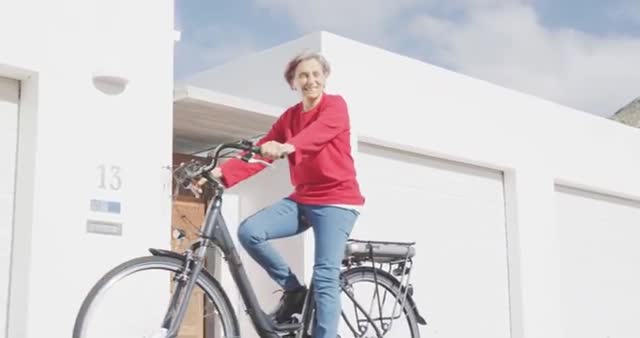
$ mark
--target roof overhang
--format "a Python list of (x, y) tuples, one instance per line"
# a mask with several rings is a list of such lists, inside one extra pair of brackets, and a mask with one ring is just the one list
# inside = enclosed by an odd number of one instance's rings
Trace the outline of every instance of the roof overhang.
[(173, 117), (174, 151), (178, 153), (195, 154), (211, 148), (220, 143), (254, 138), (266, 133), (273, 123), (283, 112), (282, 108), (247, 99), (193, 86), (181, 86), (174, 89)]

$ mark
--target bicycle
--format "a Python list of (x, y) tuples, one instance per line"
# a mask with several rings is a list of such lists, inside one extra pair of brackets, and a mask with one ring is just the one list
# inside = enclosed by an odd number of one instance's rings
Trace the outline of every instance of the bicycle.
[[(206, 209), (205, 219), (200, 229), (199, 239), (182, 253), (154, 248), (149, 249), (151, 255), (131, 259), (115, 267), (98, 280), (85, 298), (77, 315), (73, 332), (73, 338), (118, 337), (135, 337), (172, 338), (184, 333), (183, 321), (190, 302), (205, 312), (203, 324), (206, 337), (240, 338), (240, 326), (232, 304), (221, 284), (203, 264), (208, 250), (214, 248), (222, 253), (255, 330), (261, 338), (298, 337), (312, 337), (314, 321), (313, 283), (309, 287), (301, 315), (295, 315), (289, 323), (275, 324), (260, 306), (252, 285), (221, 213), (222, 198), (224, 191), (222, 184), (209, 175), (209, 171), (217, 166), (222, 149), (242, 150), (241, 160), (251, 163), (262, 161), (253, 157), (261, 151), (248, 140), (238, 142), (221, 144), (213, 152), (209, 165), (194, 161), (181, 164), (173, 173), (177, 183), (197, 195), (201, 192), (191, 183), (204, 176), (214, 191)], [(415, 252), (415, 243), (371, 241), (350, 239), (346, 245), (340, 279), (343, 302), (341, 317), (345, 324), (342, 328), (355, 337), (420, 337), (418, 325), (426, 325), (413, 299), (413, 286), (409, 283)], [(113, 287), (129, 279), (150, 272), (161, 272), (160, 294), (154, 293), (146, 274), (141, 286), (125, 286), (125, 308), (107, 304), (101, 311), (101, 301), (117, 299), (118, 294), (106, 296)], [(149, 307), (142, 301), (142, 310), (135, 311), (130, 309), (136, 304), (129, 299), (134, 295), (144, 297), (145, 293), (140, 290), (145, 290), (149, 302), (165, 301), (166, 305)], [(361, 303), (367, 298), (355, 293), (362, 284), (374, 288), (368, 309)], [(121, 313), (124, 317), (111, 324), (92, 326), (98, 319), (108, 320)], [(404, 322), (407, 330), (392, 336), (387, 335), (392, 328)], [(383, 315), (383, 308), (392, 297), (392, 310), (390, 315)], [(147, 322), (160, 327), (152, 330), (137, 328)], [(135, 330), (133, 334), (125, 336), (120, 330), (125, 328)], [(207, 307), (199, 304), (206, 299), (212, 302)], [(141, 314), (140, 319), (132, 319), (130, 313)], [(346, 310), (354, 309), (354, 315), (348, 316)], [(404, 314), (406, 321), (397, 321)], [(111, 315), (99, 313), (112, 310)], [(151, 311), (156, 317), (152, 322)], [(375, 308), (377, 315), (371, 314)]]

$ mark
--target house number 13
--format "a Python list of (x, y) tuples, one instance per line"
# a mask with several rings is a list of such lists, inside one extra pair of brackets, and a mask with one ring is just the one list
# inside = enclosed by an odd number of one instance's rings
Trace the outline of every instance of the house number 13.
[(100, 181), (99, 188), (105, 190), (109, 188), (116, 191), (120, 189), (122, 184), (122, 180), (120, 174), (120, 166), (108, 165), (103, 164), (98, 167), (100, 171)]

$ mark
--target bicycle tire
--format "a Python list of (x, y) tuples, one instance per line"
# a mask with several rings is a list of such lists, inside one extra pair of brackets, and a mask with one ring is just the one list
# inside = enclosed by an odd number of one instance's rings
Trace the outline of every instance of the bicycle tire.
[[(76, 318), (72, 338), (90, 338), (83, 335), (86, 325), (87, 320), (90, 319), (91, 307), (102, 292), (107, 290), (110, 285), (128, 276), (140, 271), (151, 270), (163, 270), (171, 272), (177, 272), (182, 269), (184, 262), (176, 258), (164, 256), (146, 256), (132, 259), (121, 264), (111, 270), (100, 279), (92, 288), (84, 300)], [(227, 338), (235, 338), (240, 337), (240, 332), (237, 317), (230, 301), (226, 293), (218, 281), (207, 272), (203, 270), (199, 275), (196, 283), (206, 294), (216, 307), (219, 313), (225, 332)]]
[[(399, 281), (387, 272), (376, 268), (368, 267), (354, 267), (346, 270), (342, 272), (342, 277), (347, 284), (357, 283), (362, 281), (369, 282), (380, 285), (387, 291), (397, 298), (401, 295), (402, 290)], [(405, 301), (402, 310), (405, 315), (409, 329), (411, 332), (411, 336), (406, 338), (419, 338), (420, 334), (417, 317), (409, 301)], [(344, 303), (341, 307), (345, 308)]]

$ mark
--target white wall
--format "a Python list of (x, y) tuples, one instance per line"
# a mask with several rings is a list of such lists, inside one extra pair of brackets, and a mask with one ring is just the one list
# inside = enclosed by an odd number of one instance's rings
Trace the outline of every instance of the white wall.
[(0, 77), (0, 160), (2, 164), (0, 168), (0, 332), (5, 332), (8, 305), (12, 240), (15, 174), (17, 146), (19, 81)]
[[(168, 247), (170, 238), (170, 175), (162, 166), (171, 164), (172, 121), (173, 1), (104, 1), (69, 0), (52, 2), (31, 0), (9, 3), (0, 13), (0, 47), (0, 75), (23, 79), (23, 94), (21, 100), (18, 175), (16, 189), (15, 244), (8, 337), (69, 336), (80, 303), (93, 283), (110, 268), (125, 259), (144, 254), (147, 247)], [(130, 82), (118, 96), (98, 90), (106, 86), (92, 83), (92, 75), (97, 72), (125, 76)], [(123, 236), (90, 234), (85, 231), (88, 218), (109, 219), (122, 222)], [(110, 216), (89, 212), (89, 203), (95, 197), (121, 202), (123, 214)], [(100, 188), (101, 164), (109, 171), (119, 169), (119, 183), (107, 177), (106, 189)], [(112, 182), (117, 189), (108, 188)]]
[(319, 51), (321, 34), (315, 33), (286, 43), (280, 46), (233, 60), (223, 66), (196, 74), (185, 80), (186, 84), (204, 88), (216, 90), (220, 89), (224, 93), (249, 98), (262, 102), (287, 108), (298, 100), (300, 94), (290, 89), (284, 78), (284, 71), (288, 61), (298, 52), (305, 50)]
[[(563, 299), (561, 294), (562, 268), (559, 263), (567, 243), (558, 234), (558, 225), (555, 221), (554, 181), (560, 180), (621, 196), (640, 199), (640, 182), (633, 179), (640, 170), (640, 135), (633, 129), (618, 123), (577, 111), (380, 50), (328, 34), (323, 36), (322, 48), (332, 62), (335, 70), (332, 89), (347, 96), (357, 120), (361, 137), (430, 155), (501, 169), (507, 171), (508, 211), (510, 219), (507, 223), (510, 249), (513, 336), (518, 337), (561, 337), (572, 323), (561, 320), (560, 310)], [(625, 228), (626, 235), (634, 237), (640, 234), (640, 228)], [(620, 308), (613, 311), (621, 315), (630, 308)]]
[[(563, 317), (563, 308), (574, 306), (563, 291), (562, 284), (579, 276), (560, 262), (567, 262), (567, 248), (574, 244), (567, 242), (566, 231), (557, 219), (556, 183), (634, 201), (640, 200), (640, 181), (635, 179), (640, 169), (640, 135), (637, 130), (621, 124), (520, 93), (395, 54), (323, 32), (319, 42), (314, 34), (237, 61), (227, 66), (193, 77), (198, 84), (213, 89), (287, 106), (295, 100), (274, 70), (283, 68), (288, 59), (303, 48), (319, 49), (328, 57), (333, 69), (327, 91), (343, 94), (347, 100), (356, 132), (362, 142), (384, 145), (424, 155), (467, 163), (503, 171), (505, 175), (505, 185), (509, 272), (511, 336), (516, 337), (575, 337), (576, 322)], [(628, 322), (614, 331), (606, 324), (590, 322), (593, 327), (612, 336), (617, 332), (625, 337), (635, 332)], [(618, 307), (606, 309), (616, 316), (640, 315), (636, 308), (625, 303)], [(611, 251), (616, 244), (610, 242), (603, 247), (588, 249), (597, 257), (598, 250), (611, 252), (611, 260), (622, 259), (620, 251)], [(629, 238), (638, 238), (640, 227), (623, 227), (621, 231)], [(561, 213), (575, 215), (581, 212), (580, 208), (565, 204)], [(638, 224), (634, 210), (618, 217)], [(383, 236), (389, 229), (373, 226), (371, 236)], [(628, 276), (619, 271), (626, 280), (625, 286), (638, 277), (637, 271)], [(604, 228), (586, 235), (594, 240), (608, 230)], [(263, 88), (252, 87), (244, 92), (242, 84), (259, 83)], [(624, 291), (636, 298), (638, 291), (629, 287)], [(581, 228), (571, 228), (568, 233), (580, 232)], [(607, 289), (596, 289), (602, 296)], [(431, 304), (418, 304), (427, 308)]]

